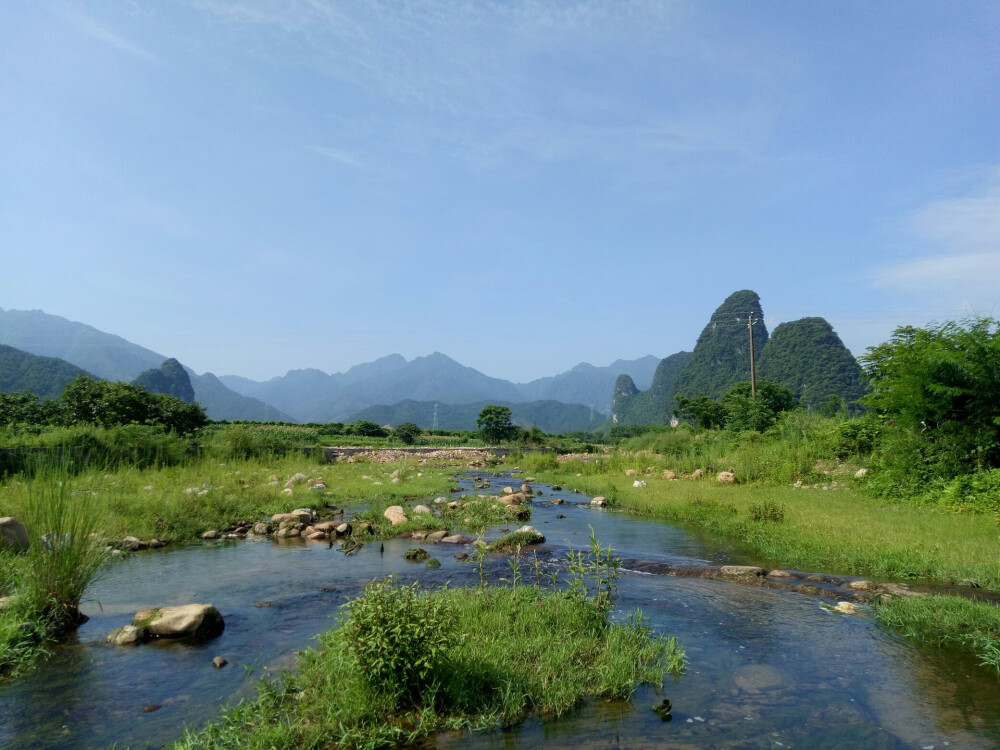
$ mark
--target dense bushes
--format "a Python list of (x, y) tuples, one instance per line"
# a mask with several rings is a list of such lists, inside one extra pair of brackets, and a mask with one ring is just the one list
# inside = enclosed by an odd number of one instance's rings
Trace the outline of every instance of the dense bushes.
[(187, 403), (175, 397), (160, 393), (151, 393), (140, 386), (127, 383), (102, 381), (85, 376), (78, 376), (64, 389), (59, 401), (41, 399), (30, 393), (0, 394), (0, 427), (20, 425), (38, 426), (45, 425), (63, 426), (92, 425), (105, 428), (132, 424), (161, 426), (168, 431), (188, 436), (209, 422), (204, 410), (198, 403)]

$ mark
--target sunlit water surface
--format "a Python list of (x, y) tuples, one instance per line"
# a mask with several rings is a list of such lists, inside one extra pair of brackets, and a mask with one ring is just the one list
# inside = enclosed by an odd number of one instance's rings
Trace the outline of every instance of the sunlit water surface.
[[(719, 581), (628, 572), (620, 579), (620, 616), (640, 607), (656, 632), (678, 636), (690, 661), (684, 677), (641, 690), (632, 703), (592, 701), (561, 719), (531, 719), (513, 730), (440, 735), (424, 743), (429, 748), (488, 748), (995, 748), (1000, 746), (1000, 684), (995, 676), (956, 652), (919, 647), (879, 628), (870, 616), (848, 617), (827, 612), (816, 597)], [(431, 585), (450, 581), (455, 585), (471, 582), (478, 574), (453, 556), (460, 549), (447, 544), (427, 547), (443, 566), (433, 571), (401, 559), (411, 540), (396, 539), (367, 545), (352, 557), (327, 544), (280, 544), (267, 540), (179, 546), (135, 555), (112, 565), (107, 575), (91, 588), (84, 610), (91, 619), (30, 676), (0, 688), (0, 746), (10, 750), (32, 748), (162, 747), (184, 731), (214, 718), (223, 705), (251, 693), (254, 680), (266, 671), (293, 665), (295, 652), (310, 645), (311, 637), (334, 623), (339, 606), (372, 579), (397, 571)], [(547, 548), (586, 547), (592, 525), (599, 539), (627, 559), (668, 562), (755, 563), (736, 549), (667, 524), (571, 505), (590, 498), (542, 486), (531, 522), (549, 538)], [(224, 634), (205, 643), (159, 642), (134, 648), (109, 646), (104, 637), (141, 608), (206, 601), (217, 606), (227, 620)], [(649, 708), (662, 695), (673, 701), (673, 721), (663, 723)], [(491, 564), (494, 579), (508, 573), (504, 559)], [(492, 492), (520, 480), (494, 478)], [(211, 665), (214, 656), (224, 656), (230, 664), (221, 670)], [(547, 506), (553, 496), (565, 497), (569, 505)]]

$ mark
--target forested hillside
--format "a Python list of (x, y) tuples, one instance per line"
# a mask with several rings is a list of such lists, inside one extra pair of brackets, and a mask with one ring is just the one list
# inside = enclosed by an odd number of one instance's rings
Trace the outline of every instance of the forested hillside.
[(820, 317), (810, 317), (778, 325), (761, 352), (757, 365), (758, 378), (776, 383), (791, 390), (801, 405), (816, 410), (827, 407), (831, 401), (831, 396), (847, 405), (855, 404), (865, 391), (861, 378), (861, 369), (857, 361), (828, 322)]
[(0, 392), (28, 391), (42, 398), (58, 398), (67, 384), (79, 375), (90, 375), (86, 371), (58, 358), (34, 355), (9, 346), (0, 344)]

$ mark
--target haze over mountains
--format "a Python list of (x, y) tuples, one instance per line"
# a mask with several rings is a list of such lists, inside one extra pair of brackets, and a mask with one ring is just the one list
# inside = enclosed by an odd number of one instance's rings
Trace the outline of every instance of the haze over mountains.
[[(474, 429), (477, 411), (489, 403), (510, 405), (515, 423), (555, 432), (598, 429), (608, 415), (608, 400), (613, 398), (612, 424), (664, 424), (673, 412), (677, 395), (721, 397), (734, 383), (749, 380), (750, 352), (747, 318), (752, 315), (756, 322), (753, 331), (758, 377), (788, 387), (805, 407), (817, 410), (833, 397), (849, 407), (864, 393), (858, 363), (825, 319), (813, 317), (780, 324), (769, 337), (758, 295), (749, 289), (732, 293), (712, 315), (691, 352), (679, 352), (660, 360), (650, 355), (634, 360), (619, 360), (603, 368), (583, 363), (563, 373), (521, 384), (490, 377), (439, 352), (409, 360), (395, 353), (332, 375), (317, 369), (298, 369), (260, 383), (237, 375), (196, 374), (176, 361), (98, 329), (39, 311), (0, 310), (0, 345), (14, 348), (0, 352), (0, 370), (6, 389), (29, 380), (53, 395), (81, 369), (108, 380), (135, 380), (155, 390), (188, 398), (190, 388), (211, 418), (316, 422), (353, 422), (363, 418), (393, 426), (409, 420), (424, 428)], [(30, 354), (59, 359), (30, 360)]]
[(328, 374), (316, 369), (296, 370), (261, 383), (234, 376), (223, 376), (219, 379), (234, 391), (267, 402), (303, 421), (335, 422), (349, 420), (364, 409), (379, 405), (393, 405), (405, 400), (465, 404), (483, 401), (518, 403), (548, 401), (580, 405), (606, 415), (616, 377), (624, 371), (648, 388), (659, 359), (650, 355), (632, 361), (620, 360), (602, 368), (583, 363), (563, 373), (520, 384), (487, 376), (440, 353), (435, 353), (408, 361), (397, 353), (354, 367), (344, 373)]
[[(213, 419), (244, 419), (323, 422), (355, 420), (360, 412), (373, 407), (391, 407), (405, 401), (412, 403), (400, 411), (433, 414), (433, 404), (456, 405), (506, 402), (515, 409), (515, 420), (535, 424), (547, 431), (589, 429), (606, 416), (615, 379), (623, 371), (647, 388), (651, 382), (659, 358), (649, 355), (633, 361), (621, 360), (601, 368), (583, 362), (567, 372), (521, 384), (488, 376), (438, 352), (408, 361), (397, 353), (353, 367), (345, 373), (328, 374), (317, 369), (295, 370), (262, 383), (233, 375), (217, 377), (211, 373), (199, 375), (186, 367), (195, 396)], [(33, 354), (60, 358), (96, 376), (111, 380), (132, 380), (150, 370), (158, 370), (168, 357), (87, 325), (39, 311), (0, 310), (0, 343)], [(449, 424), (459, 413), (467, 421), (467, 408), (448, 413)], [(433, 419), (429, 417), (421, 426), (430, 427)], [(576, 405), (567, 398), (581, 399)]]

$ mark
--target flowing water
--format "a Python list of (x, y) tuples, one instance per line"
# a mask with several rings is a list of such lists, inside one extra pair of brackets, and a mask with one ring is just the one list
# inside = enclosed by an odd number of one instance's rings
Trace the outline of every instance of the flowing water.
[[(620, 614), (640, 607), (657, 632), (679, 637), (690, 661), (681, 679), (641, 690), (632, 703), (592, 701), (562, 719), (530, 719), (513, 730), (439, 735), (424, 747), (453, 748), (858, 748), (1000, 748), (1000, 684), (996, 676), (955, 651), (920, 647), (880, 628), (870, 616), (850, 617), (830, 613), (817, 597), (714, 580), (626, 572), (619, 582)], [(478, 578), (471, 566), (453, 558), (459, 547), (423, 545), (442, 563), (435, 571), (403, 561), (402, 554), (414, 544), (406, 538), (367, 545), (348, 557), (335, 545), (251, 541), (187, 545), (136, 554), (113, 564), (105, 577), (92, 587), (82, 609), (92, 618), (30, 676), (0, 688), (0, 747), (15, 750), (41, 748), (161, 747), (184, 731), (212, 719), (226, 703), (252, 693), (254, 681), (266, 671), (293, 665), (295, 652), (310, 645), (310, 637), (334, 624), (339, 606), (370, 579), (397, 572), (432, 585), (449, 581), (458, 586)], [(546, 494), (534, 504), (532, 523), (549, 538), (545, 549), (586, 548), (591, 525), (599, 539), (627, 559), (682, 564), (694, 562), (755, 564), (737, 549), (668, 524), (572, 505), (590, 498), (567, 492), (556, 493), (571, 504), (549, 507), (550, 487), (536, 486)], [(133, 648), (109, 646), (103, 638), (142, 608), (193, 602), (213, 602), (226, 618), (224, 634), (206, 642), (154, 643)], [(673, 721), (662, 722), (649, 708), (662, 695), (673, 701)], [(491, 565), (494, 578), (505, 574), (506, 562), (500, 558)], [(493, 480), (493, 489), (521, 482), (506, 477)], [(230, 661), (223, 670), (212, 668), (215, 655)]]

